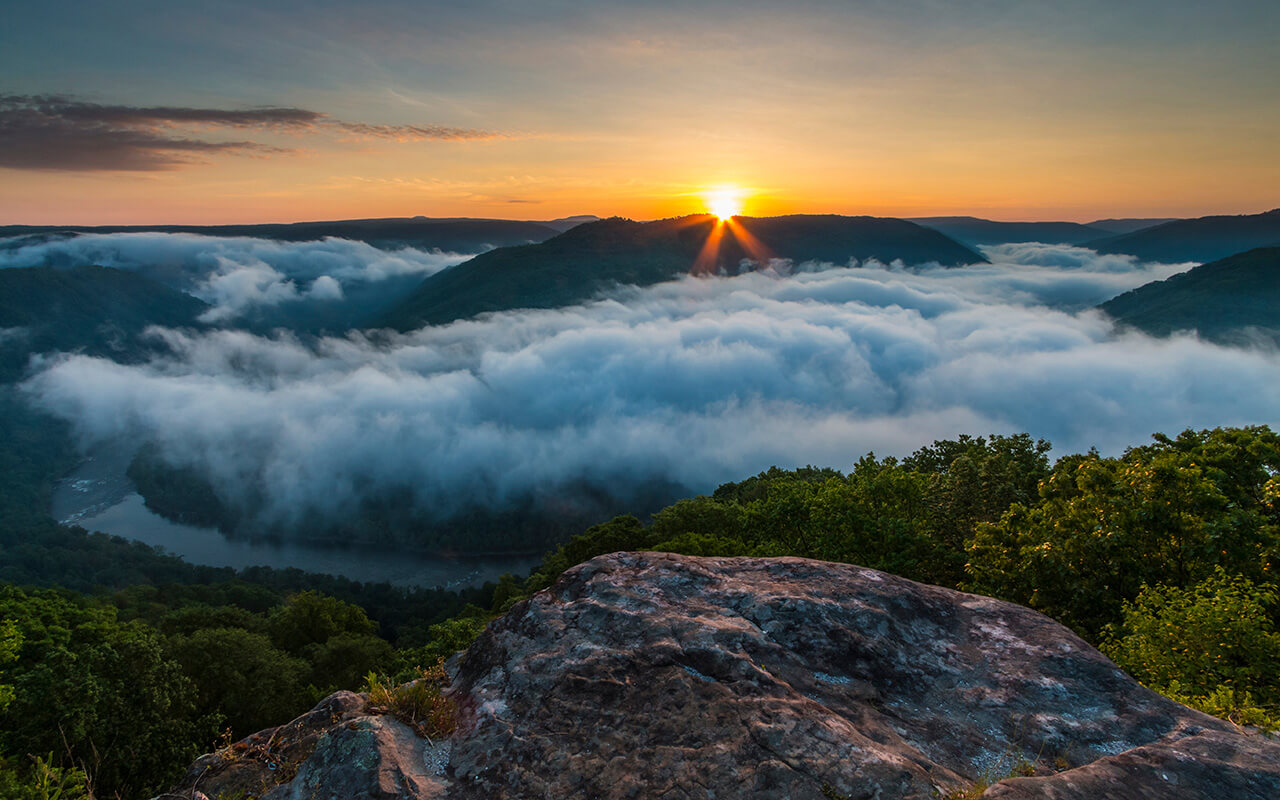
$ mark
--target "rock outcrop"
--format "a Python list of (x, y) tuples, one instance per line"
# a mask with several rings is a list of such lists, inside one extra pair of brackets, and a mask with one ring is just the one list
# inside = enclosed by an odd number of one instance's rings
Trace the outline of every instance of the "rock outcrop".
[(430, 741), (391, 716), (373, 713), (362, 696), (340, 692), (300, 719), (200, 759), (173, 794), (216, 798), (237, 792), (270, 798), (446, 798), (450, 800), (537, 798), (937, 798), (1003, 777), (981, 796), (1000, 800), (1114, 798), (1280, 798), (1280, 743), (1179, 705), (1143, 688), (1069, 630), (1038, 613), (1013, 604), (925, 585), (860, 567), (795, 559), (698, 558), (646, 553), (620, 553), (592, 560), (565, 573), (553, 587), (516, 606), (450, 665), (458, 728), (447, 740)]

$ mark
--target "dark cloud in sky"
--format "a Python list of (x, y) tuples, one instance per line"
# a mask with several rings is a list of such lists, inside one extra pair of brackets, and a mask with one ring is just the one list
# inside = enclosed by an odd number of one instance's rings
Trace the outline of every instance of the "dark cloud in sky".
[(378, 125), (337, 120), (321, 112), (289, 107), (225, 109), (152, 106), (102, 105), (60, 96), (0, 95), (0, 167), (33, 170), (99, 171), (151, 171), (177, 168), (206, 156), (219, 153), (278, 154), (289, 150), (247, 140), (224, 141), (196, 135), (189, 128), (225, 127), (234, 129), (287, 130), (316, 133), (335, 132), (350, 136), (400, 141), (492, 139), (499, 135), (492, 132), (435, 125)]
[(434, 125), (376, 125), (364, 123), (333, 122), (331, 123), (342, 130), (361, 137), (390, 139), (397, 141), (444, 140), (469, 140), (502, 138), (501, 134), (481, 130)]

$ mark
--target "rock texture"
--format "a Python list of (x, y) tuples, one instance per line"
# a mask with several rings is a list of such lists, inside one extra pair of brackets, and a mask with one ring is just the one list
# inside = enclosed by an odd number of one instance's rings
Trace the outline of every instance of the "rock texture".
[[(977, 780), (1020, 774), (992, 785), (983, 796), (1000, 800), (1114, 798), (1280, 798), (1280, 743), (1181, 706), (1143, 688), (1070, 631), (1028, 608), (924, 585), (864, 568), (796, 559), (700, 559), (662, 554), (621, 553), (595, 559), (566, 573), (555, 586), (516, 606), (451, 665), (459, 725), (449, 742), (427, 742), (392, 718), (371, 713), (362, 697), (342, 692), (288, 726), (251, 737), (239, 756), (226, 750), (200, 759), (174, 794), (189, 796), (197, 789), (212, 798), (239, 790), (271, 798), (797, 798), (933, 798), (969, 788)], [(266, 737), (282, 744), (274, 771), (243, 753)]]

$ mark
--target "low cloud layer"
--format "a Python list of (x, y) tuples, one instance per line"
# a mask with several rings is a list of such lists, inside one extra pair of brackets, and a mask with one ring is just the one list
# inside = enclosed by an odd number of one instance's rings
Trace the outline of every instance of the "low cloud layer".
[(211, 139), (207, 134), (210, 128), (265, 131), (284, 130), (296, 133), (328, 133), (355, 139), (384, 139), (401, 141), (490, 139), (499, 137), (495, 132), (438, 125), (382, 125), (338, 120), (320, 112), (296, 108), (217, 109), (161, 106), (153, 107), (96, 104), (61, 96), (0, 95), (0, 166), (13, 169), (89, 171), (149, 171), (175, 169), (209, 155), (222, 153), (277, 154), (288, 150), (244, 139)]
[(1116, 332), (1100, 312), (1079, 309), (1187, 266), (1148, 266), (1075, 248), (1019, 246), (987, 250), (998, 263), (963, 269), (805, 268), (786, 276), (772, 269), (733, 278), (683, 279), (565, 309), (505, 313), (404, 334), (355, 335), (308, 344), (226, 330), (200, 335), (160, 330), (176, 355), (134, 367), (79, 356), (59, 360), (25, 385), (28, 392), (94, 442), (121, 436), (157, 441), (166, 459), (207, 473), (224, 497), (239, 498), (262, 486), (273, 502), (265, 515), (286, 525), (302, 511), (348, 515), (364, 493), (406, 486), (421, 507), (443, 513), (477, 499), (498, 507), (519, 497), (576, 484), (621, 492), (646, 480), (667, 479), (699, 492), (776, 464), (848, 467), (866, 451), (902, 455), (939, 437), (1022, 431), (1053, 440), (1059, 453), (1097, 447), (1108, 453), (1142, 442), (1155, 430), (1280, 422), (1280, 357), (1274, 351), (1221, 348), (1187, 336), (1165, 340)]
[(20, 239), (0, 249), (0, 268), (10, 267), (98, 265), (131, 270), (195, 296), (215, 306), (204, 318), (209, 322), (228, 322), (248, 314), (299, 301), (342, 301), (354, 292), (364, 304), (375, 302), (368, 295), (369, 289), (391, 281), (403, 290), (439, 270), (467, 259), (470, 255), (422, 251), (410, 248), (388, 251), (360, 242), (334, 238), (305, 242), (283, 242), (247, 237), (214, 237), (183, 233), (145, 233), (85, 234), (50, 240)]

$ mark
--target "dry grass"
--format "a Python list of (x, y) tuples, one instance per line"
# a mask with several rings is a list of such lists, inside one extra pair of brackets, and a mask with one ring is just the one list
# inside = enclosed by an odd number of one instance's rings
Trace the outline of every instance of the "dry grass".
[(434, 667), (420, 670), (419, 678), (400, 686), (389, 686), (381, 677), (371, 673), (367, 676), (365, 690), (368, 695), (370, 705), (376, 710), (390, 714), (409, 725), (420, 735), (429, 739), (447, 736), (456, 729), (456, 704), (443, 693), (450, 684), (441, 658)]

